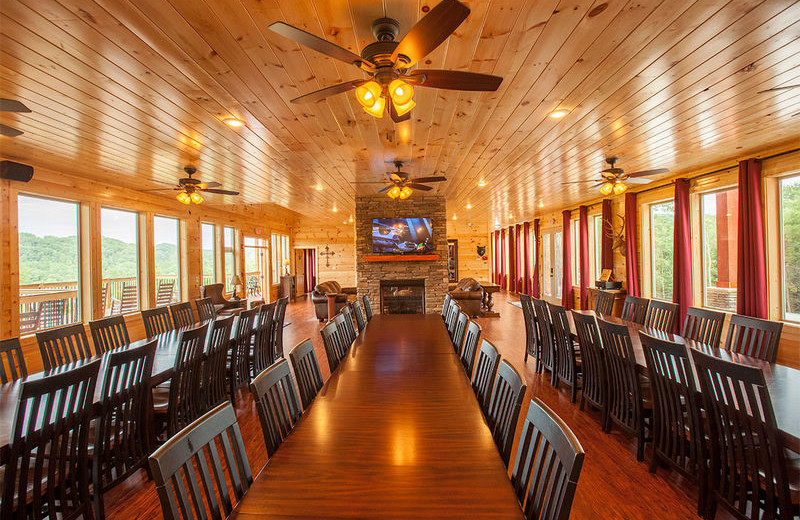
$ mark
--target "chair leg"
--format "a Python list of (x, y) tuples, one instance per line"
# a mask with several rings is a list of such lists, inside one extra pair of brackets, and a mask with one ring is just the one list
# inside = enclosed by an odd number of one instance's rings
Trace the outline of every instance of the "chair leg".
[(645, 436), (644, 427), (641, 427), (638, 432), (637, 447), (637, 461), (641, 463), (644, 459), (644, 452)]
[(585, 396), (582, 394), (579, 405), (579, 410), (584, 411), (585, 409)]
[[(658, 466), (658, 459), (655, 448), (654, 450), (653, 448), (648, 469), (650, 473), (656, 473)], [(698, 514), (700, 514), (699, 511)]]
[(578, 388), (577, 385), (577, 381), (574, 381), (572, 386), (571, 393), (571, 401), (574, 405), (577, 401), (577, 392)]

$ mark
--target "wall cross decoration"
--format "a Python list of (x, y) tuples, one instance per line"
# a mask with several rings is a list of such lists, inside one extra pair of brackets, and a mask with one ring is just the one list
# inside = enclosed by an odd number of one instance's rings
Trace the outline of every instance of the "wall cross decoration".
[(326, 267), (330, 267), (329, 262), (330, 257), (335, 255), (335, 252), (329, 251), (329, 246), (325, 246), (325, 252), (318, 253), (320, 257), (321, 256), (325, 257), (326, 263)]

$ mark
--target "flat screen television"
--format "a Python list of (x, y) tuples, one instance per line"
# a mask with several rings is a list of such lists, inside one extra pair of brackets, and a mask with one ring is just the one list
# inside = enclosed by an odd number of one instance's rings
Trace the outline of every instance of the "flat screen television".
[(422, 218), (379, 218), (373, 219), (373, 252), (387, 254), (426, 254), (434, 251), (431, 218), (424, 217)]

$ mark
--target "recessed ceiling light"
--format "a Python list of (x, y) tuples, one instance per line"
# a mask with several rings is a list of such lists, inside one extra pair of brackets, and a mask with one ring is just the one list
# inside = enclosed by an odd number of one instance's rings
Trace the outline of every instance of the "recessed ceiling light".
[(476, 184), (480, 187), (484, 187), (488, 184), (487, 181), (483, 180), (481, 180)]
[(453, 220), (457, 220), (457, 216), (455, 215), (453, 215), (452, 218)]
[(570, 113), (570, 110), (564, 108), (560, 108), (553, 111), (550, 115), (553, 119), (558, 119), (562, 118)]
[(338, 210), (337, 206), (334, 205), (332, 209), (332, 210), (334, 213), (338, 212)]
[(223, 119), (223, 122), (227, 125), (233, 128), (238, 128), (244, 126), (245, 122), (239, 119), (231, 117)]
[(320, 184), (315, 184), (317, 185), (312, 186), (313, 189), (317, 191), (322, 191), (324, 190), (324, 186)]
[(543, 201), (541, 201), (539, 202), (539, 206), (540, 208), (544, 207), (544, 205)]
[(353, 223), (353, 217), (351, 216), (348, 221), (348, 223)]
[(472, 207), (470, 203), (469, 202), (466, 206), (466, 209), (472, 209)]

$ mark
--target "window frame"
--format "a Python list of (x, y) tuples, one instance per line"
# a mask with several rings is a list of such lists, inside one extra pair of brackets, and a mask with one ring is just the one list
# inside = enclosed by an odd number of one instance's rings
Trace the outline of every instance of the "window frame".
[(778, 246), (779, 278), (779, 283), (777, 288), (779, 305), (777, 319), (796, 326), (800, 324), (800, 318), (794, 319), (787, 316), (787, 305), (788, 307), (786, 283), (787, 284), (786, 270), (784, 220), (784, 211), (783, 182), (787, 180), (796, 179), (800, 181), (800, 172), (794, 172), (777, 178), (777, 191), (776, 195), (777, 199), (777, 219), (775, 228), (777, 233), (778, 241), (777, 248)]
[[(236, 228), (232, 226), (222, 226), (222, 249), (221, 253), (222, 263), (223, 286), (226, 293), (232, 293), (237, 289), (230, 282), (237, 273), (236, 268), (236, 262), (237, 238)], [(226, 245), (227, 233), (230, 232), (230, 245)], [(229, 264), (228, 259), (228, 254), (230, 254), (230, 274), (228, 271)]]
[[(134, 216), (135, 227), (134, 234), (135, 237), (136, 267), (137, 304), (135, 309), (128, 313), (119, 313), (123, 315), (131, 315), (141, 311), (143, 306), (142, 283), (142, 276), (141, 239), (142, 237), (141, 232), (140, 213), (136, 210), (117, 208), (119, 207), (101, 205), (99, 211), (99, 236), (101, 261), (100, 278), (100, 286), (102, 291), (103, 280), (107, 279), (105, 278), (102, 267), (103, 241), (103, 210), (107, 210), (119, 212), (128, 213)], [(114, 315), (112, 306), (110, 314), (105, 314), (104, 308), (102, 317), (109, 317)]]
[[(177, 271), (173, 295), (181, 302), (183, 291), (182, 277), (183, 275), (183, 264), (182, 260), (183, 246), (181, 238), (181, 228), (182, 222), (180, 218), (159, 214), (153, 214), (153, 236), (151, 241), (153, 249), (153, 271), (154, 289), (157, 294), (159, 285), (156, 270), (157, 268), (155, 256), (156, 238), (156, 223), (157, 219), (175, 221), (176, 242)], [(202, 260), (202, 242), (201, 244), (201, 262)]]
[[(655, 283), (655, 257), (655, 242), (653, 239), (653, 207), (670, 203), (673, 203), (673, 237), (674, 235), (674, 197), (666, 197), (646, 203), (647, 210), (646, 215), (647, 225), (646, 229), (648, 246), (646, 249), (649, 256), (648, 261), (648, 281), (647, 288), (650, 298), (655, 300), (671, 302), (674, 296), (674, 286), (672, 289), (672, 293), (668, 299), (661, 298), (656, 296)], [(672, 245), (674, 257), (674, 238)]]
[[(693, 261), (693, 277), (692, 284), (694, 297), (699, 297), (699, 303), (698, 307), (706, 309), (728, 313), (736, 313), (736, 308), (730, 309), (712, 306), (707, 303), (706, 292), (706, 276), (705, 247), (706, 235), (704, 223), (704, 205), (703, 198), (707, 195), (714, 195), (729, 191), (738, 190), (738, 185), (725, 185), (714, 189), (704, 190), (691, 190), (692, 200), (697, 202), (691, 207), (691, 212), (699, 226), (697, 232), (692, 235), (691, 242)], [(738, 221), (737, 223), (737, 242), (738, 240)], [(737, 209), (737, 222), (738, 220), (738, 207)]]
[[(201, 222), (200, 236), (201, 240), (201, 270), (200, 274), (201, 280), (201, 285), (208, 285), (217, 283), (217, 245), (216, 226), (214, 223), (206, 222)], [(203, 253), (205, 245), (203, 241), (203, 230), (206, 225), (211, 231), (211, 258), (212, 262), (211, 269), (211, 277), (210, 284), (206, 284), (205, 281), (206, 273), (204, 269), (204, 262)]]

